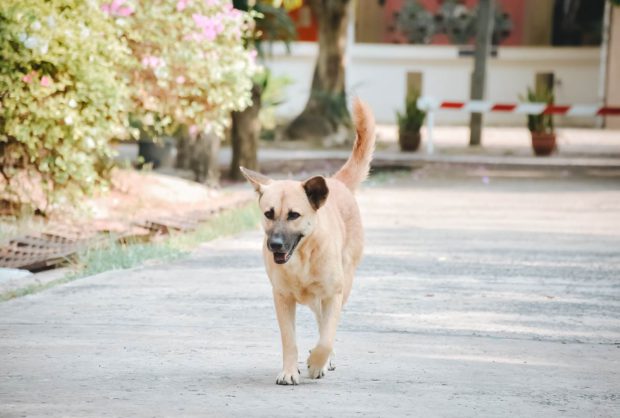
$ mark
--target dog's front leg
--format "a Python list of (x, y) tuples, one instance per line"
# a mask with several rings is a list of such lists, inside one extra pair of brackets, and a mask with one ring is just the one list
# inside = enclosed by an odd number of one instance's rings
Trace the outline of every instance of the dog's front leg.
[(281, 334), (283, 359), (283, 369), (276, 379), (276, 383), (282, 385), (297, 385), (299, 382), (299, 370), (297, 366), (298, 354), (296, 342), (295, 327), (296, 303), (294, 297), (282, 295), (274, 289), (273, 293), (276, 312), (279, 326)]
[(319, 327), (319, 341), (316, 346), (311, 352), (307, 360), (309, 377), (315, 379), (323, 377), (327, 368), (327, 364), (333, 351), (336, 331), (340, 316), (342, 305), (343, 293), (338, 293), (332, 297), (321, 301), (321, 306), (320, 313), (317, 314), (317, 318)]

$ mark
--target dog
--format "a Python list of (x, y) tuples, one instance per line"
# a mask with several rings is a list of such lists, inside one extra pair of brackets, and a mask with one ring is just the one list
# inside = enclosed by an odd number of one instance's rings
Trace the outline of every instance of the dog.
[(363, 251), (363, 232), (360, 213), (354, 195), (355, 191), (368, 175), (375, 144), (375, 124), (373, 114), (361, 100), (355, 100), (353, 107), (355, 121), (356, 137), (351, 155), (345, 164), (331, 177), (316, 176), (302, 182), (290, 180), (273, 180), (261, 174), (241, 167), (241, 171), (258, 193), (258, 201), (262, 214), (262, 226), (264, 230), (263, 255), (266, 271), (271, 282), (276, 313), (281, 335), (283, 359), (283, 367), (275, 382), (281, 385), (297, 385), (301, 377), (297, 364), (298, 352), (296, 343), (295, 318), (297, 303), (307, 305), (315, 315), (319, 331), (319, 340), (307, 359), (308, 374), (311, 379), (323, 378), (328, 370), (335, 369), (333, 350), (336, 331), (342, 309), (350, 294), (355, 271), (361, 259)]

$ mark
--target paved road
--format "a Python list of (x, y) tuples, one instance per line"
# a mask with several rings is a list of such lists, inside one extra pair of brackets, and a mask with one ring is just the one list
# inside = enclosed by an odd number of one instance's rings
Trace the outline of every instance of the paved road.
[[(78, 417), (377, 416), (458, 417), (505, 416), (612, 417), (620, 411), (620, 183), (617, 178), (575, 177), (569, 173), (457, 171), (451, 167), (441, 171), (420, 171), (364, 189), (359, 198), (367, 229), (367, 251), (337, 337), (337, 370), (318, 382), (305, 379), (295, 388), (274, 385), (280, 362), (279, 339), (267, 282), (259, 253), (261, 234), (256, 231), (206, 244), (189, 258), (174, 263), (103, 274), (0, 305), (0, 417)], [(298, 314), (300, 354), (312, 347), (316, 333), (312, 315), (304, 307)]]

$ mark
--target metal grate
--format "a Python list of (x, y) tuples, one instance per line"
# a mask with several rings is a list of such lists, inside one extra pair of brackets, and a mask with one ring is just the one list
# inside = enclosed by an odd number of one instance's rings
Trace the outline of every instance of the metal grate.
[[(203, 218), (200, 219), (195, 217), (182, 216), (168, 216), (164, 217), (151, 218), (135, 222), (134, 225), (138, 227), (147, 229), (154, 233), (168, 234), (172, 231), (178, 231), (185, 232), (195, 230), (203, 219)], [(205, 215), (204, 219), (208, 219)]]
[(237, 207), (247, 202), (249, 198), (245, 197), (232, 200), (217, 208), (193, 211), (182, 215), (173, 215), (149, 218), (127, 224), (121, 227), (119, 231), (106, 231), (92, 227), (88, 228), (64, 224), (48, 224), (43, 233), (26, 235), (12, 239), (5, 245), (0, 245), (0, 268), (16, 268), (37, 271), (55, 267), (69, 260), (80, 250), (102, 243), (111, 238), (120, 242), (149, 241), (154, 235), (163, 234), (168, 234), (174, 231), (185, 232), (195, 230), (202, 223), (210, 219), (217, 213), (226, 208)]
[(13, 239), (6, 245), (0, 248), (0, 267), (17, 268), (33, 271), (45, 269), (59, 264), (65, 261), (79, 250), (78, 249), (85, 245), (87, 240), (77, 240), (58, 235), (44, 233), (39, 235), (26, 235)]

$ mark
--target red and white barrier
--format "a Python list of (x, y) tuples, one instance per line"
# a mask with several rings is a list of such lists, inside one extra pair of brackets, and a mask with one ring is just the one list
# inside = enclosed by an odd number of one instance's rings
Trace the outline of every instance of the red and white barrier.
[(439, 101), (433, 98), (427, 97), (420, 97), (417, 102), (418, 108), (427, 112), (427, 126), (428, 132), (427, 151), (428, 155), (433, 153), (433, 136), (434, 112), (444, 110), (461, 111), (471, 113), (486, 113), (495, 112), (537, 115), (544, 114), (558, 114), (568, 116), (580, 116), (584, 117), (591, 116), (620, 116), (620, 107), (612, 106), (585, 105), (581, 104), (577, 105), (550, 105), (546, 103), (527, 102), (515, 103), (498, 103), (487, 101), (478, 101), (474, 100), (466, 102), (446, 101)]

